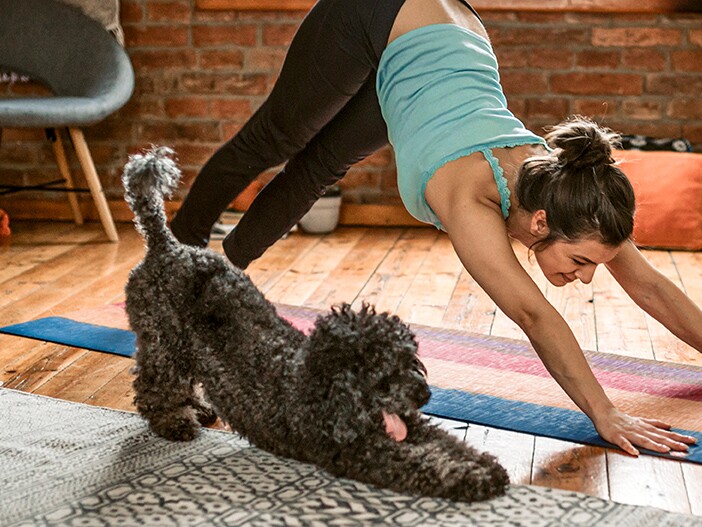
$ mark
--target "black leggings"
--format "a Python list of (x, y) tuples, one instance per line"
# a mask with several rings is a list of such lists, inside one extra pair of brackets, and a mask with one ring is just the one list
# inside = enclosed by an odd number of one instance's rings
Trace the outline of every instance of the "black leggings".
[[(183, 243), (206, 247), (211, 228), (228, 205), (256, 177), (266, 169), (287, 161), (285, 167), (258, 195), (233, 231), (223, 240), (224, 251), (233, 264), (243, 269), (289, 231), (327, 189), (345, 175), (352, 165), (387, 144), (387, 129), (381, 114), (375, 86), (376, 71), (394, 21), (405, 0), (319, 0), (302, 22), (291, 44), (278, 79), (269, 97), (238, 133), (211, 157), (200, 172), (171, 225), (174, 235)], [(475, 12), (464, 0), (459, 0)]]

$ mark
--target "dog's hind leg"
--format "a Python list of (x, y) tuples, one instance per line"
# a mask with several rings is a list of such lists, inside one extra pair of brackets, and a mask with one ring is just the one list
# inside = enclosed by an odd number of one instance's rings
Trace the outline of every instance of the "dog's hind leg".
[(169, 440), (186, 441), (194, 439), (197, 435), (200, 424), (197, 411), (192, 406), (198, 400), (194, 392), (192, 375), (188, 364), (183, 360), (184, 356), (181, 342), (176, 339), (160, 336), (149, 336), (141, 334), (137, 344), (136, 365), (136, 375), (133, 385), (136, 393), (134, 402), (139, 413), (147, 419), (152, 430), (157, 434)]

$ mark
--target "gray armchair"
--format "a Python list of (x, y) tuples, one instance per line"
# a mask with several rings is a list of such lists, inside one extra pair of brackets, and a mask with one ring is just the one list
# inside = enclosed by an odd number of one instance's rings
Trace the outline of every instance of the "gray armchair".
[[(58, 129), (67, 129), (105, 231), (110, 240), (117, 241), (118, 235), (98, 176), (81, 128), (97, 123), (123, 106), (130, 99), (134, 86), (134, 74), (128, 55), (107, 30), (77, 9), (53, 0), (0, 0), (0, 69), (28, 76), (44, 84), (51, 89), (53, 96), (43, 97), (0, 98), (0, 128), (45, 128), (53, 146), (62, 179), (31, 187), (35, 190), (66, 190), (76, 223), (84, 222), (74, 193), (82, 190), (74, 187)], [(0, 185), (1, 193), (16, 192), (26, 187)], [(54, 187), (61, 182), (61, 189)]]

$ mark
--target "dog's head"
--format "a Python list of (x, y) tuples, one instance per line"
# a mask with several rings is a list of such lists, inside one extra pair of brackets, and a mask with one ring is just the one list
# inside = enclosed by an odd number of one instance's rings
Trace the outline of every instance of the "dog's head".
[(425, 378), (426, 369), (417, 357), (417, 344), (414, 334), (397, 316), (376, 313), (373, 307), (365, 304), (356, 312), (346, 303), (317, 319), (309, 341), (309, 350), (305, 360), (306, 388), (323, 407), (325, 418), (334, 425), (330, 433), (336, 443), (349, 443), (360, 435), (384, 426), (382, 413), (396, 414), (401, 417), (412, 415), (429, 400), (430, 392)]

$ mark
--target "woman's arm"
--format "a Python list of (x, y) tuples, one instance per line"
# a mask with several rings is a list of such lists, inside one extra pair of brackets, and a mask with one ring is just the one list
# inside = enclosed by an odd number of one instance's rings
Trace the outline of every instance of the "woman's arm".
[(637, 305), (662, 324), (676, 336), (702, 353), (702, 310), (672, 282), (652, 266), (631, 241), (628, 241), (614, 259), (608, 263), (607, 267), (613, 276)]
[(533, 281), (519, 263), (512, 249), (498, 205), (455, 188), (445, 192), (438, 186), (428, 186), (426, 196), (430, 204), (449, 234), (450, 239), (464, 267), (504, 313), (523, 329), (546, 368), (573, 401), (593, 422), (599, 434), (605, 439), (633, 455), (639, 454), (633, 444), (661, 452), (688, 449), (686, 444), (694, 440), (667, 430), (668, 426), (658, 421), (641, 419), (626, 415), (615, 408), (594, 376), (571, 330), (557, 311), (546, 299)]

